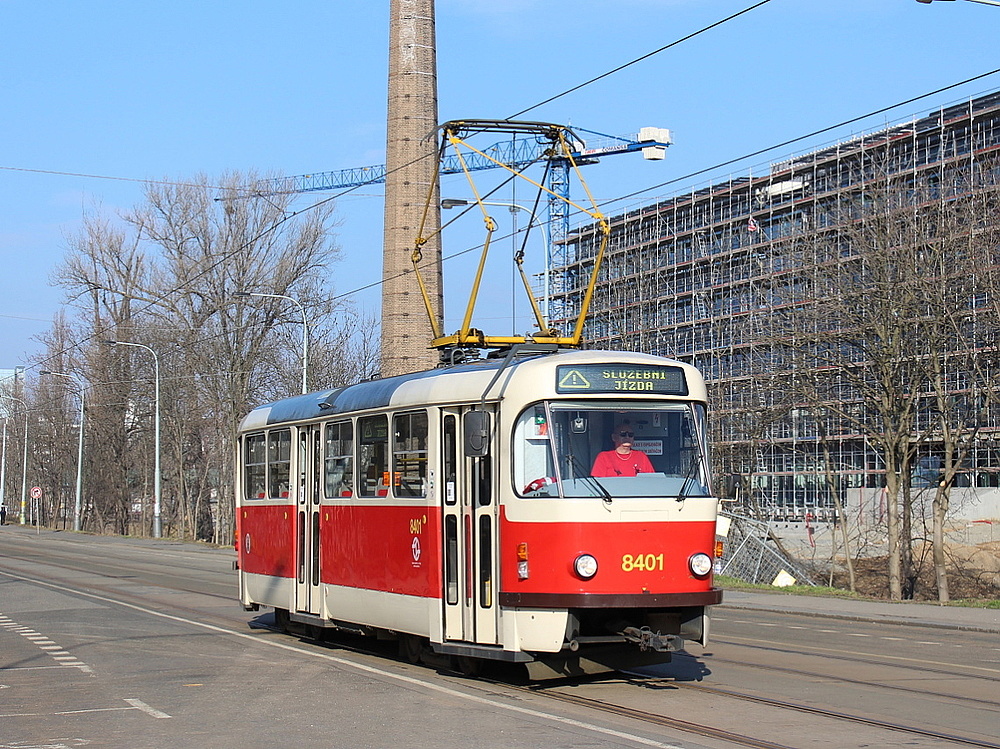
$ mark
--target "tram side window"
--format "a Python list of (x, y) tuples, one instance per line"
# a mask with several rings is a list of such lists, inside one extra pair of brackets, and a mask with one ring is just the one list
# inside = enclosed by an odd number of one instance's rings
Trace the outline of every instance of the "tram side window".
[(388, 491), (388, 418), (384, 414), (357, 419), (358, 445), (359, 495), (365, 497), (377, 497), (386, 496)]
[(545, 406), (540, 404), (524, 411), (519, 418), (515, 427), (514, 442), (514, 459), (515, 487), (523, 493), (533, 492), (544, 496), (555, 495), (554, 483), (547, 480), (556, 476), (550, 440), (551, 436)]
[(290, 488), (291, 442), (291, 431), (287, 429), (268, 432), (268, 495), (272, 498), (285, 498), (289, 496)]
[(446, 505), (454, 505), (457, 501), (456, 490), (457, 466), (456, 417), (452, 415), (447, 415), (444, 420), (442, 436), (443, 446), (443, 464), (444, 500)]
[(244, 436), (244, 496), (248, 499), (260, 499), (266, 497), (266, 463), (265, 434), (255, 434)]
[(428, 418), (426, 412), (396, 414), (393, 421), (394, 431), (393, 452), (394, 494), (399, 497), (424, 497), (426, 493)]
[(354, 488), (353, 469), (353, 424), (349, 421), (330, 424), (326, 425), (325, 464), (325, 496), (329, 498), (338, 497), (352, 497)]

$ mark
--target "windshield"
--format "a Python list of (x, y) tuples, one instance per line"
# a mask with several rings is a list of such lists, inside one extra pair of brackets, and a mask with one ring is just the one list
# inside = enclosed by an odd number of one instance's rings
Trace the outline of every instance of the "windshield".
[(562, 402), (541, 403), (528, 408), (519, 418), (514, 433), (514, 483), (521, 496), (542, 497), (665, 497), (710, 496), (705, 445), (705, 410), (702, 404), (651, 402), (608, 402), (580, 403)]

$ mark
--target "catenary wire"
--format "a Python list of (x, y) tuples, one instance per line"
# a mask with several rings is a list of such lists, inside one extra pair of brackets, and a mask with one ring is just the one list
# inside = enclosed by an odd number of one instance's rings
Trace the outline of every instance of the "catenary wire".
[[(770, 0), (763, 0), (753, 5), (637, 58), (547, 99), (510, 116), (511, 119), (583, 88), (708, 31), (770, 2)], [(298, 211), (288, 214), (238, 248), (222, 256), (218, 261), (199, 273), (194, 280), (213, 270), (246, 247), (251, 245), (293, 218), (353, 192), (372, 183), (367, 182), (339, 192)], [(0, 167), (1, 169), (92, 178), (108, 179), (174, 186), (193, 186), (189, 183), (143, 180), (132, 178), (79, 174), (58, 171), (9, 167)], [(71, 347), (33, 364), (32, 368), (38, 367), (69, 350), (78, 348), (99, 335), (102, 331), (74, 343)], [(383, 279), (350, 292), (335, 296), (334, 299), (341, 299), (385, 282), (388, 279)], [(393, 171), (404, 169), (428, 157), (423, 155), (402, 165)], [(463, 255), (477, 248), (470, 249), (442, 258), (442, 261)], [(155, 303), (152, 302), (136, 311), (140, 313)], [(167, 293), (175, 293), (181, 289), (174, 289)], [(226, 189), (217, 187), (212, 189)]]
[(732, 20), (770, 2), (772, 0), (761, 0), (761, 1), (740, 11), (689, 34), (664, 46), (621, 65), (531, 106), (510, 115), (507, 119), (513, 119), (533, 110), (592, 84), (640, 62), (645, 60)]
[[(605, 201), (602, 206), (612, 205), (638, 196), (760, 155), (923, 99), (1000, 72), (999, 68), (937, 89), (780, 143), (742, 155), (652, 186)], [(516, 117), (622, 70), (766, 4), (771, 0), (763, 0), (757, 3), (673, 42), (509, 116)], [(189, 283), (212, 271), (235, 255), (292, 219), (374, 183), (370, 181), (337, 192), (304, 208), (286, 215), (237, 248), (223, 255), (214, 263), (200, 271)], [(233, 192), (231, 188), (179, 182), (170, 182), (80, 174), (76, 176), (111, 179), (177, 186), (196, 186)], [(44, 359), (29, 365), (30, 369), (40, 367), (53, 358), (81, 346), (105, 331), (99, 331)], [(383, 284), (389, 278), (384, 278), (333, 296), (333, 300), (342, 299)], [(456, 258), (479, 249), (480, 244), (443, 257), (441, 262)], [(0, 169), (12, 169), (54, 174), (71, 174), (66, 172), (0, 167)], [(421, 156), (398, 167), (394, 171), (404, 169), (430, 156)], [(140, 313), (154, 305), (153, 301), (135, 311)], [(406, 270), (390, 278), (397, 278), (413, 271)], [(181, 286), (166, 293), (177, 293)], [(252, 191), (246, 191), (251, 198)]]

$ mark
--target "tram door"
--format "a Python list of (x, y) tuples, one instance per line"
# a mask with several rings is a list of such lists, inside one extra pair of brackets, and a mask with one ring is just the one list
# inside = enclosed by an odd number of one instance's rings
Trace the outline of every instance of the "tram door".
[(478, 457), (466, 457), (463, 415), (470, 409), (451, 409), (442, 411), (441, 433), (442, 437), (441, 503), (442, 507), (444, 639), (494, 645), (498, 642), (497, 567), (497, 506), (495, 461), (496, 445), (495, 440), (489, 455)]
[(320, 537), (319, 526), (321, 491), (321, 430), (318, 425), (299, 429), (299, 438), (297, 458), (297, 472), (296, 567), (296, 596), (295, 611), (319, 614), (322, 603), (320, 592)]

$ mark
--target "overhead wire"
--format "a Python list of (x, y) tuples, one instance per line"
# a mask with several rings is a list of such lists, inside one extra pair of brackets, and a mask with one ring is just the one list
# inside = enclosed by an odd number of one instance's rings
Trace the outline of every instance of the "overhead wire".
[(689, 34), (653, 51), (641, 56), (546, 99), (511, 115), (506, 119), (513, 119), (574, 92), (667, 50), (754, 10), (770, 2), (772, 0), (762, 0), (755, 4)]
[(764, 154), (864, 120), (973, 82), (1000, 73), (1000, 68), (992, 70), (972, 77), (896, 103), (840, 122), (836, 124), (742, 155), (658, 184), (607, 201), (601, 205), (608, 205), (627, 200), (642, 194), (705, 174)]
[[(601, 207), (612, 205), (705, 174), (761, 155), (790, 145), (872, 117), (947, 91), (1000, 72), (999, 68), (901, 101), (814, 131), (808, 134), (780, 142), (764, 148), (723, 161), (713, 165), (636, 191), (599, 202)], [(336, 295), (333, 299), (341, 299), (381, 285), (384, 278)], [(442, 257), (442, 261), (451, 260), (481, 249), (481, 243)], [(507, 239), (509, 235), (497, 238), (497, 240)], [(394, 277), (404, 276), (407, 271)], [(578, 210), (574, 215), (581, 215)]]
[[(766, 4), (772, 0), (762, 0), (756, 3), (659, 48), (636, 58), (615, 68), (511, 115), (511, 119), (576, 91), (652, 57)], [(185, 283), (202, 277), (247, 247), (252, 245), (290, 220), (375, 182), (372, 180), (340, 191), (300, 210), (288, 214), (237, 248), (225, 254)], [(195, 186), (190, 183), (143, 180), (135, 178), (116, 177), (13, 167), (0, 167), (1, 169), (102, 179), (107, 179), (173, 186)], [(337, 295), (333, 299), (340, 299), (382, 284), (388, 279), (384, 278), (344, 294)], [(406, 168), (429, 157), (429, 155), (422, 155), (386, 172), (384, 176)], [(70, 350), (79, 347), (100, 335), (102, 330), (72, 345)], [(31, 365), (34, 369), (69, 350), (64, 350)], [(442, 259), (452, 259), (475, 249), (470, 248)], [(135, 311), (139, 314), (156, 303), (151, 302)], [(177, 293), (181, 289), (173, 289), (166, 294)], [(404, 275), (410, 271), (405, 271), (392, 278)], [(212, 189), (227, 190), (215, 185)], [(248, 197), (254, 193), (250, 189)]]
[[(717, 163), (711, 166), (602, 202), (602, 206), (612, 205), (781, 148), (883, 113), (998, 73), (1000, 69), (996, 69), (902, 101), (783, 142)], [(228, 252), (187, 280), (185, 285), (206, 275), (245, 249), (296, 217), (376, 183), (390, 174), (431, 157), (423, 154), (387, 172), (382, 177), (340, 190), (302, 209), (289, 213), (236, 248)], [(517, 117), (585, 87), (742, 16), (772, 1), (761, 0), (756, 3), (672, 42), (510, 115), (508, 119)], [(5, 169), (138, 182), (176, 186), (196, 186), (233, 192), (232, 188), (129, 178), (110, 177), (8, 167), (0, 167)], [(401, 277), (413, 271), (406, 270), (393, 276), (385, 277), (330, 297), (334, 302), (382, 285), (387, 280)], [(29, 366), (35, 369), (55, 357), (81, 346), (105, 332), (98, 331), (65, 349)], [(442, 257), (442, 263), (475, 251), (482, 245), (476, 245)], [(133, 312), (140, 313), (156, 305), (152, 301)], [(182, 286), (167, 292), (164, 296), (184, 291)], [(247, 188), (245, 197), (253, 197), (253, 189)]]

